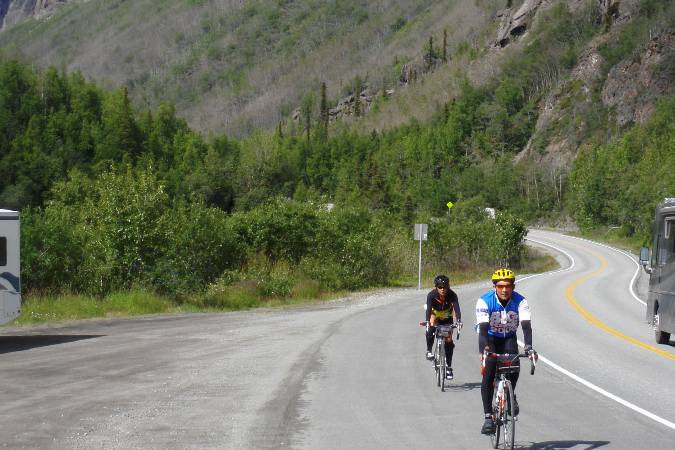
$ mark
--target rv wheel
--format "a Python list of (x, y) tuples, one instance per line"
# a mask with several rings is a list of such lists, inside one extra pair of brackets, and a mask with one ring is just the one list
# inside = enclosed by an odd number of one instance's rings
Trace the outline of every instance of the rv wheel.
[(667, 333), (660, 330), (659, 315), (660, 314), (656, 313), (653, 320), (656, 343), (661, 344), (668, 344), (670, 337), (670, 333)]

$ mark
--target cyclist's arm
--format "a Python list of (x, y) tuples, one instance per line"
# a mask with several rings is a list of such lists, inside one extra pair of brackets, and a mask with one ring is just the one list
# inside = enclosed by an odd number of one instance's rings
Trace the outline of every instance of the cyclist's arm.
[(532, 346), (532, 332), (531, 321), (529, 320), (524, 320), (520, 322), (523, 330), (524, 338), (524, 342), (526, 346), (528, 346), (526, 345)]
[(434, 294), (435, 293), (431, 292), (427, 295), (426, 306), (426, 321), (429, 322), (432, 314), (432, 309), (434, 298)]
[(479, 298), (476, 304), (476, 321), (478, 325), (479, 339), (478, 341), (479, 345), (479, 353), (482, 354), (485, 347), (488, 343), (489, 310), (489, 309), (485, 301), (481, 298)]
[(479, 353), (481, 353), (482, 354), (486, 346), (489, 346), (488, 333), (488, 324), (487, 322), (485, 323), (480, 323), (478, 328), (479, 338), (478, 342), (479, 346)]
[(532, 346), (532, 337), (531, 318), (531, 314), (529, 306), (527, 301), (524, 297), (519, 304), (518, 312), (521, 325), (523, 330), (525, 346), (526, 345)]
[(451, 291), (452, 297), (452, 304), (453, 312), (455, 316), (455, 321), (457, 322), (461, 322), (461, 311), (457, 295), (454, 291)]

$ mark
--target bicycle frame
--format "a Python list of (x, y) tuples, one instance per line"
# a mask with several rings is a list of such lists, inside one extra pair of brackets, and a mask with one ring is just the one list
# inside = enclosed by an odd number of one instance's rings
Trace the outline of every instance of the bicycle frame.
[(531, 363), (531, 368), (530, 373), (534, 374), (537, 356), (536, 353), (529, 354), (500, 354), (489, 352), (486, 347), (483, 354), (483, 359), (484, 363), (488, 357), (496, 360), (496, 364), (492, 405), (493, 409), (493, 418), (496, 424), (495, 433), (490, 436), (494, 448), (498, 448), (501, 433), (503, 430), (504, 440), (507, 448), (513, 449), (515, 440), (515, 422), (517, 418), (515, 415), (515, 396), (513, 388), (507, 374), (517, 372), (520, 368), (520, 364), (516, 364), (520, 358), (528, 358)]
[[(459, 340), (460, 332), (460, 327), (456, 322), (451, 324), (440, 324), (435, 327), (435, 344), (433, 348), (433, 352), (434, 356), (433, 361), (436, 378), (436, 383), (444, 393), (446, 379), (445, 374), (447, 369), (447, 365), (445, 353), (445, 342), (447, 337), (452, 337), (453, 330), (456, 330), (456, 339)], [(426, 321), (419, 322), (419, 324), (428, 328), (431, 325)]]

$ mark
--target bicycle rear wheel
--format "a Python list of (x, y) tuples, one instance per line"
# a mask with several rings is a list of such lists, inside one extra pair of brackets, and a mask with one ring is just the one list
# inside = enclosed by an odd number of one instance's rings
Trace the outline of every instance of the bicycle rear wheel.
[(504, 411), (504, 434), (505, 448), (512, 450), (514, 448), (515, 436), (515, 422), (514, 399), (514, 393), (512, 387), (511, 382), (507, 380), (504, 387), (505, 408)]

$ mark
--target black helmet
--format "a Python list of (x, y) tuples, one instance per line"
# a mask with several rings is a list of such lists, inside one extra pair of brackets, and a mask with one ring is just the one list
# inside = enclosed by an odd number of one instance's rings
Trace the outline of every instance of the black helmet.
[(434, 283), (435, 287), (444, 287), (449, 288), (449, 278), (445, 275), (440, 274), (442, 275), (437, 275), (434, 279)]

